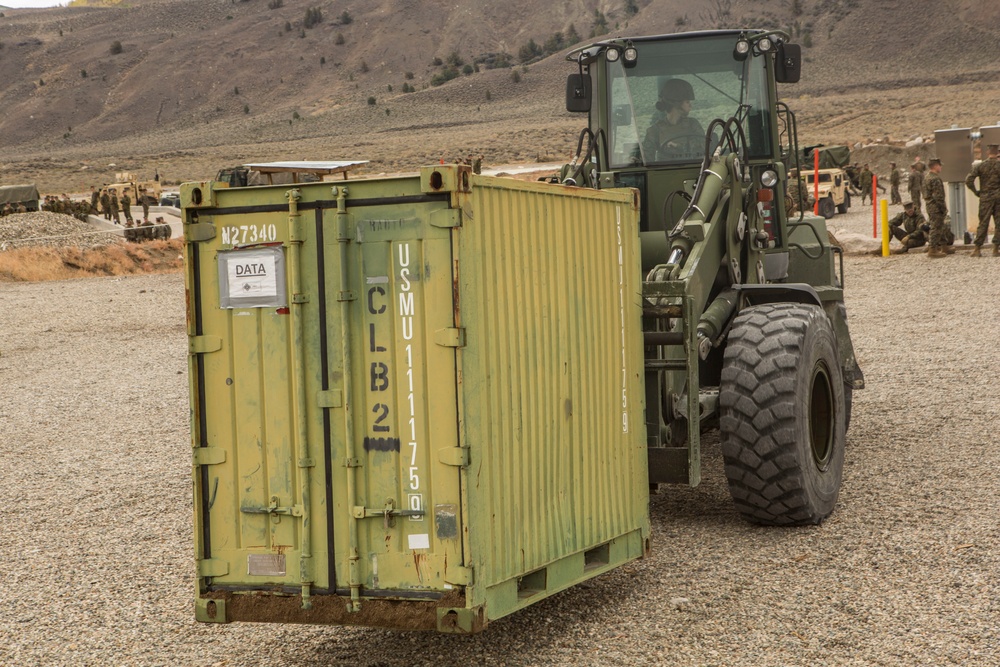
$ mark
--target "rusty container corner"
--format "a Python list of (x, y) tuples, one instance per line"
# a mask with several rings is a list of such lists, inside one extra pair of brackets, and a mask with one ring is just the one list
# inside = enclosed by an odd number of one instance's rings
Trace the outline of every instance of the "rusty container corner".
[(341, 624), (468, 633), (568, 587), (647, 554), (649, 541), (637, 207), (632, 190), (593, 190), (475, 175), (460, 165), (423, 168), (419, 176), (246, 188), (203, 182), (182, 185), (188, 315), (197, 620)]

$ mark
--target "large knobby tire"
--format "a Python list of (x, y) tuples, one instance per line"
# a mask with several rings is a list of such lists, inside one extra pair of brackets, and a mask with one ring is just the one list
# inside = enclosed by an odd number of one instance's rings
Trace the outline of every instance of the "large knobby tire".
[(842, 478), (845, 436), (845, 397), (836, 339), (826, 313), (818, 306), (789, 303), (754, 306), (744, 310), (735, 320), (728, 337), (720, 388), (720, 426), (722, 449), (730, 491), (738, 510), (749, 520), (766, 525), (796, 525), (817, 524), (830, 515), (836, 505)]
[(850, 193), (846, 191), (844, 193), (844, 199), (842, 203), (836, 206), (837, 212), (841, 214), (847, 214), (851, 204), (850, 199)]
[(836, 206), (832, 198), (833, 197), (825, 197), (820, 200), (818, 210), (819, 214), (826, 219), (830, 219), (834, 217), (836, 213)]

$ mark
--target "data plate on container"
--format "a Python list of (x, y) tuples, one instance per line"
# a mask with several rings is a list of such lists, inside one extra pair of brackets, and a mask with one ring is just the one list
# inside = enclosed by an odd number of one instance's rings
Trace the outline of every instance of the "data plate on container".
[(285, 556), (283, 554), (248, 554), (248, 574), (255, 576), (286, 576)]
[(218, 252), (219, 286), (219, 306), (224, 309), (245, 308), (277, 308), (287, 306), (284, 253), (282, 247), (260, 247), (256, 248)]

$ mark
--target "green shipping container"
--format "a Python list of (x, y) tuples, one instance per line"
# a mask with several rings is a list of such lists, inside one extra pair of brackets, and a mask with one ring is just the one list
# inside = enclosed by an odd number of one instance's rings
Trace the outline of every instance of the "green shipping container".
[(218, 183), (187, 183), (181, 189), (185, 236), (197, 577), (196, 618), (208, 622), (250, 621), (349, 624), (468, 633), (547, 596), (648, 553), (649, 536), (637, 200), (631, 190), (600, 191), (474, 175), (464, 166), (424, 168), (418, 177), (229, 189)]

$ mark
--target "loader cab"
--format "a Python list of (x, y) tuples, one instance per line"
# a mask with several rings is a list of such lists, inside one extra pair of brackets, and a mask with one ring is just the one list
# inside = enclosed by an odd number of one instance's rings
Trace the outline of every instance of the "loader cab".
[[(567, 110), (589, 113), (589, 132), (594, 144), (591, 161), (595, 163), (598, 187), (634, 187), (640, 191), (642, 211), (643, 265), (647, 268), (661, 258), (665, 247), (664, 233), (686, 209), (707, 153), (736, 151), (749, 170), (748, 176), (757, 184), (767, 171), (766, 183), (776, 174), (778, 182), (758, 187), (772, 191), (762, 195), (772, 202), (784, 201), (786, 170), (780, 156), (794, 154), (794, 120), (777, 100), (776, 81), (794, 82), (798, 77), (798, 46), (787, 44), (779, 33), (754, 30), (727, 30), (601, 41), (573, 52), (567, 58), (577, 63), (579, 71), (568, 78)], [(782, 247), (785, 220), (783, 207), (776, 205), (771, 247)], [(740, 131), (725, 133), (723, 122), (735, 117)]]

